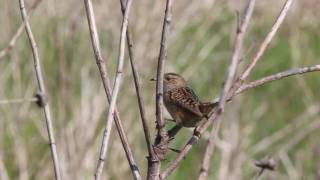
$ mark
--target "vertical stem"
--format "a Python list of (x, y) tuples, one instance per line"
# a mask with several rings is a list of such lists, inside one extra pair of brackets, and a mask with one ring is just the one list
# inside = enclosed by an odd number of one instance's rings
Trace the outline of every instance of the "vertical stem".
[[(97, 29), (91, 0), (84, 0), (86, 11), (90, 33), (93, 48), (96, 60), (97, 65), (99, 69), (100, 74), (105, 91), (109, 104), (111, 100), (110, 85), (109, 79), (108, 77), (107, 70), (104, 63), (105, 63), (102, 56), (101, 51)], [(133, 157), (133, 154), (123, 127), (122, 122), (119, 116), (119, 114), (116, 107), (114, 109), (114, 119), (117, 129), (119, 135), (129, 163), (133, 175), (135, 179), (141, 179), (141, 177), (137, 166)]]
[(293, 1), (294, 0), (287, 0), (282, 9), (274, 24), (271, 29), (271, 30), (268, 34), (265, 39), (260, 46), (260, 47), (252, 62), (251, 63), (246, 69), (239, 79), (242, 81), (244, 81), (249, 75), (263, 55), (277, 31), (283, 22), (290, 8)]
[[(111, 100), (107, 115), (107, 121), (103, 136), (103, 138), (101, 146), (99, 159), (97, 165), (95, 176), (95, 180), (100, 180), (103, 169), (104, 163), (106, 159), (109, 142), (111, 133), (112, 124), (113, 120), (112, 119), (116, 105), (116, 102), (121, 83), (122, 78), (122, 74), (124, 62), (125, 40), (128, 23), (128, 19), (132, 0), (127, 0), (127, 4), (123, 18), (121, 29), (119, 51), (118, 61), (116, 75), (111, 96)], [(141, 179), (140, 175), (134, 177), (140, 179)], [(137, 174), (137, 171), (133, 171), (136, 172)]]
[[(146, 142), (149, 156), (149, 159), (155, 159), (155, 155), (153, 150), (152, 148), (150, 132), (148, 125), (148, 124), (145, 111), (145, 107), (141, 91), (141, 84), (138, 72), (137, 70), (135, 58), (133, 48), (133, 44), (130, 32), (129, 31), (129, 27), (128, 27), (126, 35), (127, 39), (127, 44), (128, 48), (129, 58), (132, 70), (134, 81), (136, 91), (138, 102), (140, 114), (144, 132)], [(125, 11), (124, 7), (125, 5), (124, 3), (127, 1), (123, 0), (120, 0), (121, 4), (121, 8), (123, 15)]]
[(249, 1), (245, 10), (243, 18), (241, 18), (241, 22), (237, 22), (240, 24), (237, 28), (237, 32), (235, 41), (233, 49), (233, 54), (230, 63), (228, 67), (228, 71), (225, 79), (223, 89), (220, 96), (219, 105), (219, 109), (223, 111), (224, 111), (224, 109), (228, 94), (231, 87), (234, 81), (234, 79), (236, 72), (237, 67), (239, 63), (241, 53), (243, 45), (244, 36), (248, 26), (255, 4), (255, 0), (249, 0)]
[(213, 122), (213, 126), (209, 137), (206, 149), (205, 154), (203, 158), (201, 166), (199, 175), (198, 180), (203, 180), (207, 179), (208, 173), (209, 173), (209, 169), (211, 162), (211, 158), (213, 154), (215, 145), (215, 141), (217, 136), (219, 132), (221, 121), (219, 120)]
[[(245, 10), (243, 16), (238, 24), (234, 46), (233, 53), (228, 69), (223, 89), (222, 89), (219, 102), (219, 111), (223, 112), (224, 110), (226, 101), (230, 92), (230, 89), (234, 82), (234, 79), (239, 62), (243, 45), (245, 34), (254, 9), (255, 4), (255, 0), (249, 0)], [(201, 169), (199, 175), (199, 180), (206, 180), (208, 175), (208, 171), (210, 166), (210, 162), (214, 151), (215, 139), (218, 134), (220, 127), (220, 121), (213, 121), (213, 127), (211, 131), (210, 136), (202, 162)]]
[(40, 58), (36, 42), (32, 32), (31, 27), (28, 20), (28, 16), (26, 11), (25, 6), (24, 0), (19, 0), (20, 9), (22, 18), (25, 24), (25, 28), (31, 47), (33, 55), (35, 72), (36, 74), (37, 82), (40, 96), (42, 97), (43, 102), (42, 106), (43, 108), (46, 121), (47, 131), (49, 139), (49, 141), (51, 149), (51, 154), (53, 161), (55, 177), (56, 180), (60, 180), (61, 178), (59, 163), (59, 159), (58, 156), (57, 151), (52, 124), (51, 113), (49, 104), (47, 101), (47, 95), (48, 97), (46, 90), (41, 69)]
[(161, 153), (155, 150), (156, 152), (157, 158), (149, 162), (148, 167), (149, 165), (148, 172), (148, 179), (159, 179), (160, 177), (161, 160), (165, 154), (167, 150), (168, 142), (169, 138), (168, 137), (167, 131), (165, 128), (165, 123), (163, 115), (163, 82), (164, 70), (165, 62), (167, 54), (167, 37), (169, 33), (170, 26), (172, 19), (171, 11), (172, 5), (172, 0), (166, 0), (166, 6), (164, 19), (161, 39), (159, 56), (158, 60), (157, 73), (156, 96), (156, 116), (157, 130), (158, 130), (156, 139), (155, 144), (155, 148), (160, 149)]

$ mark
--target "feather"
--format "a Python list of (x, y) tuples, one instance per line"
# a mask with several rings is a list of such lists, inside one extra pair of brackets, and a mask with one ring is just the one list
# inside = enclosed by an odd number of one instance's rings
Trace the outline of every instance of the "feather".
[(167, 101), (176, 105), (186, 110), (187, 110), (197, 116), (202, 117), (203, 115), (200, 110), (199, 107), (201, 103), (200, 102), (198, 98), (195, 94), (191, 88), (187, 87), (182, 87), (180, 88), (172, 89), (165, 94), (166, 101)]

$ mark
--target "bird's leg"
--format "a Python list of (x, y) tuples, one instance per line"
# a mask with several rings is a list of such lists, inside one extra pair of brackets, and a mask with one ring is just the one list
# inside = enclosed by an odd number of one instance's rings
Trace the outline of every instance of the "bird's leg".
[(175, 135), (179, 132), (182, 127), (183, 126), (177, 125), (176, 125), (168, 131), (169, 139), (173, 139)]
[(168, 149), (176, 153), (180, 153), (182, 151), (177, 149), (171, 148)]
[(196, 126), (194, 129), (194, 133), (193, 134), (198, 137), (200, 137), (201, 136), (200, 129), (199, 130), (200, 126)]

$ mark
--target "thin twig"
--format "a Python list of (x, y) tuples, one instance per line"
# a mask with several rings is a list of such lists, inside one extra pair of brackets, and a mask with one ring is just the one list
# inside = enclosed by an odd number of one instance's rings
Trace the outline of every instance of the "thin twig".
[(4, 100), (0, 100), (0, 105), (9, 104), (25, 103), (26, 102), (36, 102), (38, 99), (34, 97), (30, 98), (24, 98), (16, 99)]
[(277, 31), (283, 22), (288, 12), (293, 1), (294, 0), (287, 0), (282, 9), (274, 24), (271, 29), (271, 30), (266, 37), (262, 44), (261, 44), (259, 49), (254, 57), (252, 62), (251, 63), (240, 77), (240, 81), (244, 81), (250, 74), (251, 72), (263, 55)]
[[(264, 77), (254, 81), (248, 83), (244, 83), (236, 90), (234, 94), (227, 99), (229, 101), (235, 96), (244, 92), (262, 85), (270, 83), (274, 81), (280, 80), (284, 78), (292, 76), (297, 75), (314, 72), (319, 71), (320, 71), (320, 65), (312, 65), (314, 66), (302, 67), (298, 68), (294, 68), (284, 71), (271, 75)], [(217, 98), (213, 101), (215, 102), (219, 102), (219, 98)]]
[(219, 107), (219, 109), (223, 112), (229, 91), (233, 83), (236, 72), (236, 70), (240, 60), (244, 37), (254, 8), (255, 2), (255, 0), (250, 0), (245, 10), (244, 15), (238, 27), (237, 28), (237, 32), (235, 41), (234, 45), (233, 54), (230, 63), (228, 67), (228, 72), (226, 78), (224, 82), (224, 86), (222, 92), (220, 96)]
[[(130, 32), (128, 27), (126, 35), (127, 39), (128, 52), (134, 80), (135, 88), (137, 96), (140, 114), (144, 132), (146, 142), (149, 156), (149, 158), (154, 159), (155, 159), (154, 151), (153, 151), (151, 142), (150, 129), (149, 129), (145, 111), (145, 107), (144, 102), (141, 91), (141, 84), (138, 72), (137, 70), (135, 58), (133, 48), (133, 44)], [(125, 0), (120, 0), (121, 4), (121, 8), (123, 15), (125, 10), (124, 7)]]
[[(233, 83), (236, 72), (236, 70), (240, 60), (243, 43), (246, 31), (253, 12), (255, 4), (255, 0), (249, 0), (243, 16), (238, 24), (237, 28), (237, 32), (234, 45), (233, 54), (228, 68), (228, 72), (226, 78), (222, 92), (220, 96), (219, 107), (219, 111), (224, 111), (226, 101), (231, 87)], [(215, 122), (213, 128), (212, 128), (206, 149), (205, 154), (202, 161), (201, 169), (199, 175), (199, 180), (203, 180), (207, 179), (209, 167), (210, 167), (210, 161), (213, 154), (215, 142), (215, 138), (218, 134), (220, 127), (220, 122)]]
[(295, 68), (291, 69), (281, 72), (268, 76), (267, 76), (255, 81), (243, 84), (236, 92), (236, 94), (239, 94), (243, 92), (256, 87), (259, 86), (278, 80), (282, 79), (283, 78), (295, 75), (297, 75), (311, 72), (320, 71), (320, 64), (316, 65), (315, 65), (307, 67)]
[[(13, 49), (16, 44), (16, 43), (18, 39), (21, 35), (25, 27), (25, 23), (23, 22), (22, 22), (14, 35), (9, 42), (7, 46), (8, 47), (6, 47), (0, 51), (0, 59), (1, 59)], [(36, 1), (32, 4), (30, 8), (29, 15), (26, 17), (29, 18), (32, 14), (33, 12), (38, 6), (42, 0), (38, 0)]]
[(212, 126), (213, 126), (209, 136), (208, 141), (205, 152), (205, 154), (202, 161), (200, 170), (198, 179), (201, 180), (207, 179), (207, 178), (209, 172), (209, 168), (211, 163), (211, 158), (213, 154), (215, 145), (215, 141), (219, 131), (218, 131), (220, 127), (221, 121), (217, 120), (218, 121), (214, 121)]
[(172, 7), (172, 0), (167, 0), (166, 3), (165, 13), (161, 38), (160, 47), (157, 70), (156, 96), (156, 114), (157, 132), (157, 136), (155, 142), (155, 149), (154, 149), (156, 153), (157, 159), (152, 160), (148, 165), (148, 179), (159, 179), (161, 164), (160, 160), (163, 159), (166, 152), (168, 148), (169, 139), (167, 131), (165, 128), (165, 123), (163, 115), (163, 83), (164, 67), (166, 59), (167, 53), (167, 39), (172, 19), (172, 15), (171, 11)]
[[(107, 153), (110, 137), (112, 126), (113, 121), (112, 119), (114, 111), (116, 106), (116, 102), (121, 83), (122, 78), (122, 74), (124, 62), (125, 42), (126, 33), (128, 24), (128, 19), (132, 0), (128, 0), (122, 22), (121, 29), (119, 48), (119, 54), (117, 63), (117, 68), (116, 75), (113, 87), (112, 95), (111, 96), (111, 100), (107, 115), (107, 120), (105, 128), (103, 135), (103, 138), (101, 146), (99, 159), (97, 165), (95, 176), (95, 180), (100, 180), (102, 174), (104, 163), (106, 159)], [(135, 178), (140, 179), (141, 179), (137, 166), (131, 168)]]
[(165, 123), (163, 116), (163, 83), (164, 67), (166, 59), (167, 53), (167, 38), (169, 31), (170, 26), (172, 17), (171, 16), (172, 1), (171, 0), (167, 0), (166, 3), (166, 7), (162, 33), (160, 47), (160, 51), (158, 61), (157, 75), (156, 92), (156, 118), (159, 131), (161, 131), (164, 129)]
[[(39, 90), (39, 94), (40, 94), (45, 97), (47, 96), (46, 88), (45, 87), (43, 77), (41, 70), (41, 67), (39, 54), (36, 42), (33, 35), (30, 24), (29, 24), (27, 12), (26, 12), (24, 0), (19, 0), (19, 3), (22, 19), (25, 25), (25, 29), (30, 43), (33, 55), (35, 72), (36, 72), (36, 76)], [(58, 180), (62, 179), (61, 178), (59, 163), (59, 161), (54, 135), (51, 116), (50, 107), (48, 102), (47, 100), (43, 106), (46, 122), (48, 135), (49, 137), (49, 141), (51, 149), (51, 154), (53, 161), (55, 177)]]
[[(109, 78), (108, 77), (107, 70), (105, 67), (105, 62), (102, 56), (100, 45), (99, 38), (96, 26), (94, 14), (91, 0), (84, 0), (86, 11), (89, 29), (90, 29), (90, 35), (94, 52), (96, 60), (97, 65), (99, 69), (100, 74), (105, 91), (109, 104), (111, 100), (111, 95), (110, 91), (111, 91)], [(132, 172), (135, 179), (141, 179), (141, 177), (137, 166), (134, 160), (132, 151), (129, 144), (128, 139), (123, 128), (122, 122), (119, 116), (119, 114), (116, 107), (114, 107), (114, 118), (117, 129), (118, 132), (130, 166)], [(100, 175), (101, 177), (101, 172)]]

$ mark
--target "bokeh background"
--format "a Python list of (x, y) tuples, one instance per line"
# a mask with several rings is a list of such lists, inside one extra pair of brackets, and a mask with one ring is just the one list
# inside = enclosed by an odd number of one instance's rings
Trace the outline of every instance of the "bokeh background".
[[(222, 125), (211, 166), (209, 179), (252, 179), (259, 170), (254, 166), (255, 161), (267, 157), (273, 157), (277, 163), (276, 171), (265, 173), (261, 179), (320, 179), (320, 116), (319, 92), (320, 86), (320, 74), (316, 72), (292, 77), (248, 91), (237, 97), (227, 106), (227, 111), (222, 118)], [(66, 1), (40, 0), (30, 18), (31, 24), (40, 52), (42, 67), (53, 113), (53, 121), (59, 156), (64, 179), (92, 179), (97, 162), (107, 111), (106, 100), (92, 50), (83, 1), (71, 0)], [(52, 164), (43, 114), (34, 102), (6, 103), (2, 100), (23, 99), (33, 98), (37, 90), (31, 50), (24, 31), (12, 49), (0, 58), (0, 149), (0, 179), (54, 179)], [(173, 2), (173, 22), (170, 34), (166, 71), (172, 71), (183, 75), (188, 81), (202, 100), (212, 100), (219, 95), (227, 65), (231, 56), (236, 26), (236, 12), (244, 10), (245, 0), (205, 0), (195, 1), (188, 0)], [(250, 78), (251, 81), (292, 67), (306, 66), (319, 63), (320, 49), (320, 2), (316, 0), (300, 0), (295, 1), (285, 21), (267, 51)], [(148, 80), (155, 76), (165, 4), (164, 0), (158, 1), (140, 0), (133, 2), (130, 18), (130, 25), (133, 35), (135, 54), (143, 88), (143, 95), (147, 110), (147, 116), (153, 139), (155, 134), (155, 84)], [(146, 150), (130, 66), (126, 57), (124, 79), (118, 101), (118, 108), (142, 175), (146, 173)], [(94, 0), (94, 8), (104, 56), (107, 60), (108, 69), (113, 78), (118, 52), (119, 35), (121, 18), (119, 1)], [(260, 1), (256, 6), (246, 39), (241, 68), (250, 62), (258, 47), (270, 29), (284, 2), (278, 0)], [(107, 179), (128, 179), (132, 178), (117, 132), (113, 129), (108, 157), (103, 174)], [(0, 0), (0, 50), (5, 49), (21, 23), (18, 1)], [(206, 133), (177, 170), (169, 179), (196, 179), (204, 152), (208, 135)], [(171, 146), (177, 149), (182, 148), (193, 131), (185, 128), (177, 137)], [(174, 159), (175, 153), (170, 151), (164, 166)], [(26, 0), (28, 10), (34, 4), (36, 0)], [(168, 122), (168, 127), (174, 125)]]

